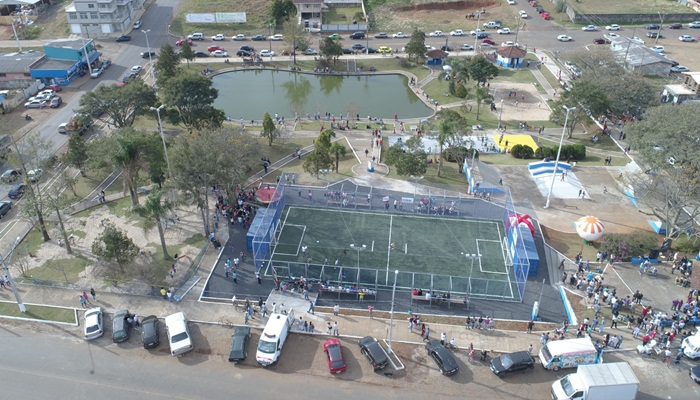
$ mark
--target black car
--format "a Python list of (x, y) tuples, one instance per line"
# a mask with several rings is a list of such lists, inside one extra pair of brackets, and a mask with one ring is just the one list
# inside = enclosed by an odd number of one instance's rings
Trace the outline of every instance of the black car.
[(650, 30), (659, 30), (661, 28), (660, 25), (656, 24), (650, 24), (645, 26), (645, 29)]
[(368, 336), (359, 340), (359, 346), (362, 352), (369, 360), (374, 370), (383, 369), (388, 365), (388, 359), (387, 355), (376, 340), (372, 337)]
[(239, 48), (239, 50), (244, 51), (250, 52), (253, 53), (255, 52), (255, 48), (251, 46), (244, 45)]
[(251, 331), (249, 327), (245, 327), (241, 326), (235, 328), (228, 360), (231, 362), (237, 363), (245, 360), (247, 356), (247, 342), (251, 335)]
[(262, 34), (257, 34), (252, 37), (251, 36), (251, 40), (256, 41), (262, 41), (266, 40), (266, 36)]
[(24, 193), (26, 189), (26, 185), (23, 183), (21, 183), (14, 186), (9, 190), (8, 195), (9, 198), (14, 199), (20, 198)]
[(378, 50), (375, 48), (369, 47), (365, 49), (365, 51), (367, 54), (371, 54), (378, 53)]
[(646, 34), (647, 37), (652, 38), (660, 38), (664, 37), (659, 33), (661, 32), (656, 32), (648, 31)]
[(361, 39), (365, 38), (365, 33), (363, 32), (355, 32), (351, 34), (348, 36), (352, 39)]
[(145, 59), (156, 57), (156, 52), (150, 51), (151, 52), (146, 51), (148, 52), (144, 52), (140, 53), (142, 58)]
[(134, 317), (130, 314), (129, 314), (128, 310), (121, 310), (114, 313), (112, 324), (113, 330), (112, 337), (114, 343), (119, 343), (124, 342), (129, 340), (130, 334), (131, 324), (128, 320)]
[(236, 55), (242, 57), (249, 57), (253, 55), (254, 55), (254, 53), (249, 51), (244, 50), (241, 50), (237, 51)]
[(12, 208), (13, 205), (11, 201), (6, 200), (4, 201), (0, 201), (0, 219), (6, 215)]
[(363, 44), (359, 43), (355, 43), (350, 47), (354, 50), (364, 50), (365, 48), (365, 46)]
[(131, 40), (131, 36), (127, 35), (122, 35), (116, 39), (116, 42), (124, 42), (129, 41)]
[(700, 365), (697, 365), (691, 368), (690, 369), (689, 374), (692, 379), (697, 383), (700, 384)]
[(484, 32), (480, 32), (476, 34), (476, 38), (479, 39), (488, 38), (488, 33)]
[(534, 368), (535, 361), (531, 354), (527, 351), (516, 352), (502, 355), (491, 360), (491, 369), (493, 373), (500, 377), (501, 377), (511, 372)]
[(448, 376), (455, 375), (459, 370), (459, 368), (456, 361), (449, 350), (437, 340), (430, 340), (425, 347), (429, 355), (435, 360), (443, 375)]
[(343, 48), (342, 50), (343, 54), (352, 54), (355, 52), (352, 49), (348, 48)]
[(203, 58), (205, 57), (209, 57), (209, 53), (201, 51), (196, 51), (195, 53), (195, 57)]
[(439, 48), (443, 51), (448, 52), (453, 51), (453, 47), (452, 47), (448, 45), (443, 45)]
[(536, 7), (536, 11), (540, 14), (541, 14), (546, 11), (541, 7)]
[(141, 321), (141, 336), (143, 347), (147, 349), (156, 347), (160, 344), (158, 327), (159, 323), (158, 318), (154, 316), (148, 316)]

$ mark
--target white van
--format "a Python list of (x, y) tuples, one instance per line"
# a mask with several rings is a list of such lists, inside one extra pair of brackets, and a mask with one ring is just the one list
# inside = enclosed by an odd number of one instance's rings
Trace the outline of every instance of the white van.
[(294, 322), (294, 314), (292, 309), (287, 315), (276, 313), (271, 314), (267, 323), (260, 337), (257, 349), (256, 359), (259, 364), (266, 367), (276, 364), (279, 360), (282, 348), (292, 326)]
[(683, 339), (681, 346), (684, 355), (691, 359), (696, 359), (700, 358), (700, 329), (694, 334)]
[(169, 343), (172, 356), (178, 356), (192, 350), (193, 348), (192, 340), (187, 325), (187, 321), (183, 312), (179, 312), (168, 316), (165, 319), (166, 330), (168, 334)]
[(190, 35), (189, 34), (187, 38), (190, 40), (204, 40), (204, 34), (202, 33), (194, 33)]
[(556, 371), (562, 368), (573, 368), (582, 365), (603, 363), (602, 353), (602, 349), (598, 349), (592, 342), (590, 338), (579, 338), (574, 339), (550, 341), (542, 347), (539, 353), (539, 357), (543, 368)]

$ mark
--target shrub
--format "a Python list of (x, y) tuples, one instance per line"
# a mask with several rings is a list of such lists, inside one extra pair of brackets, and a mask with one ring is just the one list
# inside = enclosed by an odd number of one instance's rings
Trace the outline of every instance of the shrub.
[(618, 234), (614, 233), (604, 234), (601, 241), (600, 250), (611, 254), (615, 254), (618, 259), (620, 258), (624, 261), (628, 261), (633, 257), (644, 256), (648, 255), (649, 251), (654, 248), (658, 247), (658, 235), (654, 233), (641, 231), (628, 234)]
[(463, 157), (467, 154), (472, 154), (468, 153), (468, 149), (463, 146), (461, 147), (453, 147), (444, 149), (442, 155), (442, 159), (446, 161), (451, 162), (463, 161)]
[(464, 85), (460, 84), (456, 86), (455, 94), (454, 92), (455, 97), (462, 98), (466, 98), (466, 97), (468, 94), (468, 92)]
[(516, 158), (523, 159), (528, 159), (533, 157), (534, 156), (534, 152), (531, 147), (530, 147), (526, 145), (517, 144), (512, 147), (511, 151), (511, 155)]
[(698, 237), (686, 235), (683, 235), (676, 239), (674, 248), (682, 253), (689, 254), (697, 254), (700, 250), (700, 240)]
[(456, 89), (454, 79), (450, 79), (448, 85), (448, 90), (451, 95), (455, 95)]

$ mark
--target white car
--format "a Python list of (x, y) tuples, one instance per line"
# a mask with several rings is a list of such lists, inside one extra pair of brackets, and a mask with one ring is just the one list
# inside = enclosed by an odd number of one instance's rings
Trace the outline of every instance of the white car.
[(86, 340), (90, 340), (95, 339), (100, 337), (104, 334), (103, 313), (101, 307), (95, 307), (89, 309), (85, 311), (84, 318), (84, 334)]
[(435, 49), (435, 47), (430, 45), (425, 45), (426, 51), (430, 51)]
[(443, 32), (439, 30), (432, 32), (428, 35), (431, 37), (443, 37)]
[(48, 96), (50, 98), (54, 97), (56, 94), (56, 92), (54, 90), (50, 89), (46, 89), (38, 93), (38, 95), (44, 96)]
[(470, 35), (475, 36), (480, 33), (486, 33), (486, 31), (481, 29), (478, 29), (477, 27), (477, 29), (470, 31)]
[(103, 70), (100, 66), (100, 68), (96, 68), (92, 70), (91, 74), (91, 78), (99, 78), (99, 77), (103, 72)]
[(651, 49), (651, 50), (657, 53), (663, 53), (665, 50), (664, 46), (657, 45), (649, 48)]
[(31, 183), (32, 182), (37, 182), (40, 178), (43, 172), (44, 171), (40, 168), (36, 168), (28, 171), (27, 176)]
[(506, 41), (501, 43), (501, 47), (506, 47), (517, 46), (517, 43), (516, 43), (512, 41)]
[(571, 36), (565, 35), (559, 35), (558, 37), (557, 35), (557, 40), (564, 42), (567, 42), (572, 40), (573, 38)]
[(520, 10), (519, 15), (519, 17), (523, 19), (527, 19), (528, 17), (527, 13), (523, 10)]
[(500, 28), (502, 29), (498, 29), (497, 32), (499, 34), (510, 34), (513, 32), (508, 28)]
[(582, 31), (597, 31), (597, 26), (593, 25), (589, 25), (582, 27)]
[(211, 37), (211, 40), (216, 41), (221, 41), (225, 40), (225, 36), (222, 34), (218, 34)]
[(397, 32), (392, 35), (393, 38), (408, 38), (409, 36), (408, 34), (401, 32)]
[(133, 66), (130, 70), (130, 72), (134, 74), (138, 74), (142, 71), (142, 67), (137, 65), (138, 66)]
[(450, 32), (450, 35), (453, 36), (463, 36), (465, 35), (463, 31), (459, 29), (458, 29)]
[(243, 34), (238, 34), (234, 36), (233, 35), (232, 40), (237, 41), (243, 41), (247, 40), (246, 36)]
[(507, 4), (510, 5), (514, 5), (516, 4), (515, 0), (507, 0)]
[(694, 42), (696, 39), (693, 37), (689, 35), (681, 35), (680, 37), (679, 35), (679, 40), (683, 42)]
[(259, 54), (260, 57), (271, 57), (275, 55), (276, 54), (274, 51), (268, 50), (261, 50)]
[(612, 39), (616, 39), (620, 37), (620, 35), (611, 32), (610, 34), (609, 32), (607, 36), (606, 34), (606, 37)]
[(689, 28), (700, 28), (700, 21), (694, 21), (690, 23), (688, 25)]
[(674, 67), (671, 67), (670, 71), (673, 72), (688, 72), (689, 70), (690, 69), (682, 65), (678, 65)]
[(229, 57), (228, 52), (227, 52), (223, 50), (215, 50), (210, 53), (211, 56), (216, 57)]
[(284, 38), (285, 37), (281, 34), (276, 34), (274, 35), (269, 37), (268, 39), (272, 41), (282, 41)]
[(606, 30), (611, 31), (618, 31), (620, 30), (620, 26), (616, 24), (612, 24), (605, 27)]
[(474, 49), (473, 45), (469, 44), (463, 44), (460, 46), (460, 50), (464, 50), (466, 51), (470, 50), (474, 50)]

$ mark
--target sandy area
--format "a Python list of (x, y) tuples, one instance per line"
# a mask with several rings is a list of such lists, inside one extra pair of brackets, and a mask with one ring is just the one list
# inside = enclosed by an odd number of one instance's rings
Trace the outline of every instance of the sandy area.
[[(494, 95), (496, 104), (500, 109), (500, 101), (503, 100), (503, 109), (502, 120), (529, 121), (539, 121), (548, 120), (551, 113), (551, 110), (545, 98), (537, 90), (532, 84), (526, 83), (495, 82), (490, 84), (492, 94)], [(509, 92), (513, 92), (515, 94), (509, 97)]]

